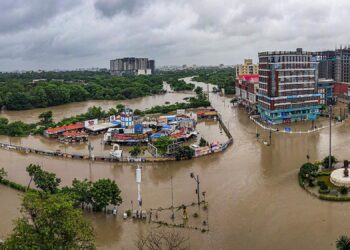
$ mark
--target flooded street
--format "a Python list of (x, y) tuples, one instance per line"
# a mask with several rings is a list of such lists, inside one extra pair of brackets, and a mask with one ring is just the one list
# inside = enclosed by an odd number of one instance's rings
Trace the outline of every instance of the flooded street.
[[(300, 166), (305, 160), (308, 153), (312, 161), (322, 159), (328, 152), (328, 129), (306, 135), (272, 134), (272, 146), (266, 146), (256, 139), (256, 125), (249, 118), (243, 109), (233, 108), (229, 97), (221, 97), (216, 94), (210, 94), (210, 102), (221, 114), (224, 122), (234, 138), (234, 144), (224, 152), (193, 160), (187, 161), (143, 165), (142, 195), (144, 209), (171, 206), (170, 178), (173, 177), (175, 205), (186, 204), (196, 200), (195, 183), (190, 177), (191, 171), (199, 175), (201, 182), (201, 190), (206, 191), (206, 199), (209, 203), (209, 217), (210, 233), (202, 233), (192, 230), (182, 229), (183, 233), (188, 236), (191, 249), (335, 249), (335, 241), (339, 235), (350, 233), (350, 226), (348, 222), (350, 203), (325, 202), (312, 197), (299, 187), (297, 180), (297, 173)], [(113, 178), (122, 190), (123, 203), (120, 210), (131, 209), (131, 199), (136, 203), (137, 197), (137, 188), (135, 182), (135, 163), (103, 163), (53, 158), (36, 155), (26, 155), (10, 151), (0, 150), (0, 166), (5, 168), (8, 173), (8, 179), (24, 184), (28, 184), (29, 178), (24, 168), (31, 163), (41, 164), (45, 170), (56, 173), (62, 180), (62, 185), (69, 185), (74, 178), (96, 180), (100, 178)], [(133, 249), (136, 235), (156, 226), (151, 224), (127, 221), (106, 214), (86, 214), (94, 225), (97, 236), (98, 247), (102, 249)], [(54, 110), (55, 120), (85, 112), (89, 106), (98, 105), (108, 109), (121, 102), (96, 101), (82, 102), (44, 109), (14, 112), (0, 113), (11, 120), (35, 121), (40, 113), (47, 110)], [(19, 214), (18, 210), (20, 202), (17, 192), (0, 185), (0, 238), (4, 238), (12, 230), (12, 222)], [(350, 123), (346, 123), (333, 129), (333, 151), (336, 157), (341, 160), (348, 158), (348, 151)], [(123, 104), (142, 109), (168, 101), (173, 102), (182, 100), (188, 94), (169, 94), (125, 101)], [(15, 138), (13, 143), (41, 147), (54, 142), (39, 138)], [(210, 124), (199, 124), (199, 132), (205, 136), (204, 131), (208, 125), (207, 136), (210, 140), (216, 139), (210, 136), (216, 128)], [(258, 128), (262, 138), (267, 139), (269, 134)], [(10, 140), (5, 137), (0, 137), (0, 141)], [(299, 124), (301, 128), (310, 124)], [(207, 85), (203, 84), (205, 92)]]

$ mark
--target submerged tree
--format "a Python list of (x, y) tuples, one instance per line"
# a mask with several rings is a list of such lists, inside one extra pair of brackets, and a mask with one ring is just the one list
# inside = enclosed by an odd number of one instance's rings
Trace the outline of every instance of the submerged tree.
[(91, 190), (91, 199), (93, 207), (95, 211), (100, 211), (110, 204), (115, 205), (119, 205), (122, 203), (122, 199), (120, 195), (121, 191), (118, 186), (115, 182), (109, 179), (101, 179), (93, 183)]
[(40, 124), (44, 125), (48, 125), (53, 123), (53, 113), (50, 109), (50, 111), (48, 111), (41, 113), (38, 117), (40, 120)]
[(138, 239), (135, 243), (136, 246), (138, 250), (158, 250), (162, 249), (171, 250), (184, 250), (189, 249), (188, 245), (187, 244), (188, 239), (181, 234), (175, 231), (154, 230), (156, 231), (151, 231), (149, 232), (144, 236), (139, 235)]
[(129, 152), (131, 156), (135, 157), (139, 155), (141, 153), (141, 149), (140, 145), (135, 145)]
[(15, 227), (11, 235), (5, 240), (4, 249), (54, 249), (96, 249), (94, 241), (94, 234), (92, 225), (84, 219), (80, 210), (73, 207), (73, 202), (69, 196), (61, 193), (55, 194), (42, 193), (31, 191), (24, 194), (22, 205), (22, 210), (23, 216), (15, 221)]
[(336, 242), (336, 246), (338, 250), (350, 250), (350, 238), (347, 236), (346, 236), (343, 235), (339, 237)]
[(7, 175), (7, 173), (4, 168), (0, 168), (0, 181), (6, 177)]
[[(325, 168), (327, 168), (329, 167), (329, 156), (327, 156), (323, 159), (322, 164)], [(335, 162), (336, 164), (336, 159), (332, 154), (331, 159), (331, 165), (332, 167)]]
[(58, 191), (58, 187), (61, 181), (61, 179), (60, 178), (56, 178), (56, 174), (52, 173), (42, 170), (40, 166), (34, 164), (30, 164), (26, 169), (29, 174), (30, 178), (31, 177), (30, 181), (28, 185), (28, 190), (29, 188), (31, 183), (33, 180), (37, 187), (45, 192), (55, 193)]

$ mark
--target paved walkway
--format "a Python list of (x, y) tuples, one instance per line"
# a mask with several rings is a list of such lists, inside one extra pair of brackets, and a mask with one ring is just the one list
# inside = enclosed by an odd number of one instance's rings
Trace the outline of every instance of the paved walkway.
[[(291, 134), (307, 134), (316, 132), (326, 128), (329, 128), (329, 125), (323, 126), (305, 131), (289, 131), (281, 130), (269, 127), (266, 126), (257, 120), (258, 116), (250, 116), (250, 119), (255, 123), (265, 130), (270, 130), (274, 132), (280, 133)], [(334, 122), (332, 123), (332, 127), (336, 126), (341, 125), (345, 122), (343, 121), (339, 122)]]

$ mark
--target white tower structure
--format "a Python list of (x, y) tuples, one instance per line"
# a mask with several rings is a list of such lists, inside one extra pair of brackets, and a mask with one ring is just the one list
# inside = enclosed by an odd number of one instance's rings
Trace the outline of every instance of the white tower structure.
[(136, 170), (136, 180), (138, 193), (138, 197), (139, 211), (137, 213), (138, 217), (141, 218), (142, 218), (142, 205), (141, 188), (141, 176), (142, 174), (140, 166), (138, 166)]

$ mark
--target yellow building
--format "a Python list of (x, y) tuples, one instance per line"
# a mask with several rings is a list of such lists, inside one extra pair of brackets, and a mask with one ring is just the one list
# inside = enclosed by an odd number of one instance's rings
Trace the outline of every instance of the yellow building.
[(236, 76), (242, 75), (255, 74), (259, 74), (259, 68), (258, 64), (253, 64), (253, 60), (251, 59), (244, 59), (244, 64), (241, 64), (236, 66)]

